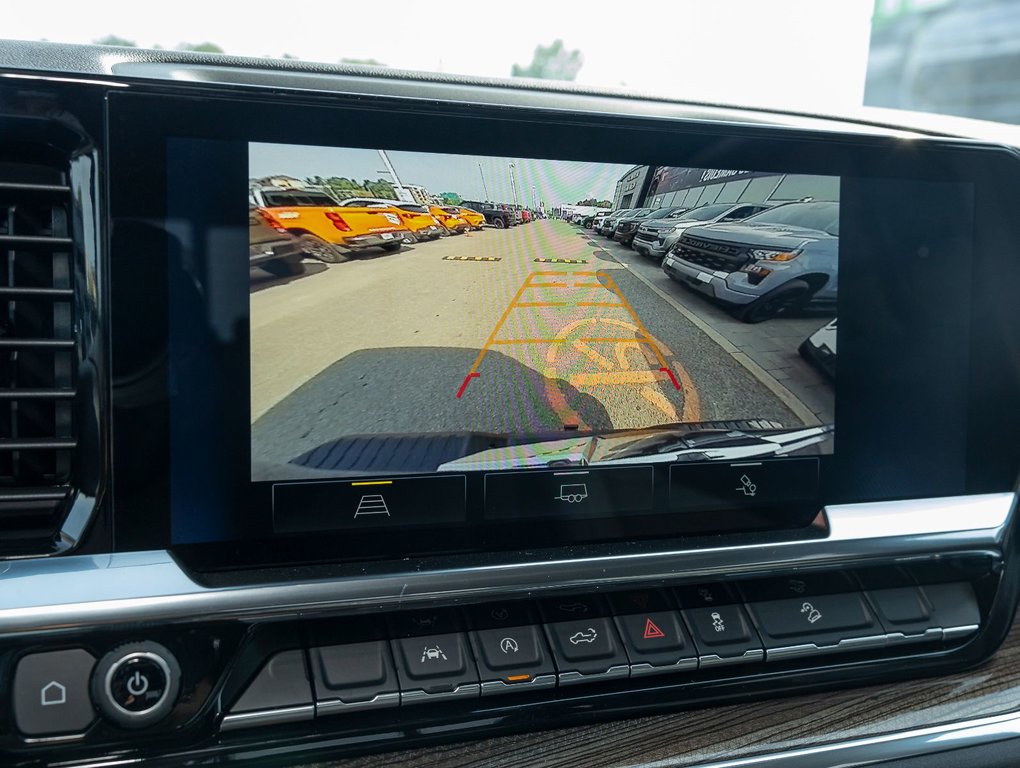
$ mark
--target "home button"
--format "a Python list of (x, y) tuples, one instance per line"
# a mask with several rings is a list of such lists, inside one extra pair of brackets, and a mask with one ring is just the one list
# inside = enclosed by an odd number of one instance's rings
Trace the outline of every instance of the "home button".
[(95, 712), (89, 697), (89, 678), (96, 659), (84, 649), (70, 649), (60, 651), (37, 653), (24, 656), (18, 663), (14, 677), (13, 694), (14, 719), (19, 732), (25, 736), (35, 737), (77, 734), (85, 731), (95, 719)]

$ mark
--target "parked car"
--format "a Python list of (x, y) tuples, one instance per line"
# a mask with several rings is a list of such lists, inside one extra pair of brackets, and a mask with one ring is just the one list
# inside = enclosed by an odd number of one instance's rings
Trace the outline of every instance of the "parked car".
[(385, 207), (392, 208), (409, 230), (411, 235), (407, 240), (412, 242), (434, 240), (443, 235), (443, 227), (431, 214), (428, 208), (420, 204), (377, 198), (351, 198), (340, 201), (341, 205), (347, 207)]
[(653, 221), (646, 219), (639, 227), (632, 244), (634, 249), (641, 254), (660, 261), (686, 230), (693, 226), (741, 220), (768, 209), (769, 205), (762, 203), (744, 203), (738, 204), (724, 203), (703, 206), (689, 210), (671, 209), (682, 212), (675, 216), (670, 215)]
[(515, 222), (515, 218), (507, 208), (503, 207), (499, 204), (487, 202), (464, 200), (462, 206), (469, 208), (480, 213), (484, 216), (486, 223), (498, 229), (504, 229), (512, 226)]
[(486, 222), (484, 214), (466, 207), (458, 206), (443, 207), (449, 212), (458, 215), (466, 220), (470, 228), (475, 230), (479, 230), (483, 229)]
[(265, 208), (288, 232), (298, 237), (305, 253), (327, 263), (335, 263), (347, 260), (346, 251), (358, 251), (375, 247), (392, 252), (399, 251), (410, 232), (396, 212), (387, 208), (371, 207), (345, 207), (324, 191), (310, 188), (268, 187), (253, 187), (249, 192), (259, 207)]
[(612, 212), (603, 219), (597, 230), (600, 235), (609, 236), (619, 219), (621, 217), (633, 209), (619, 209)]
[(306, 270), (303, 261), (304, 255), (300, 240), (290, 233), (266, 209), (249, 205), (249, 266), (257, 266), (274, 276), (288, 276), (300, 274)]
[[(647, 216), (653, 209), (649, 208), (638, 208), (631, 209), (616, 219), (610, 226), (606, 236), (614, 240), (618, 239), (619, 228), (629, 222), (641, 219)], [(636, 231), (637, 223), (634, 223), (634, 231)]]
[(599, 230), (606, 217), (611, 214), (609, 210), (604, 210), (595, 213), (591, 218), (591, 221), (586, 226), (593, 230)]
[(834, 305), (836, 300), (839, 202), (797, 202), (780, 205), (739, 222), (692, 227), (683, 234), (664, 260), (662, 268), (668, 276), (734, 308), (737, 317), (748, 323), (757, 323), (810, 304)]
[(837, 341), (837, 320), (833, 319), (830, 323), (821, 328), (802, 342), (798, 349), (801, 356), (809, 362), (815, 365), (831, 378), (835, 379), (836, 373)]
[(457, 212), (451, 213), (449, 208), (434, 205), (429, 207), (429, 211), (433, 217), (435, 217), (445, 229), (445, 234), (461, 234), (471, 228), (466, 219)]
[(676, 208), (646, 209), (647, 213), (623, 219), (618, 226), (614, 238), (623, 245), (631, 246), (640, 228), (647, 223), (673, 220), (681, 214), (686, 209), (680, 207)]

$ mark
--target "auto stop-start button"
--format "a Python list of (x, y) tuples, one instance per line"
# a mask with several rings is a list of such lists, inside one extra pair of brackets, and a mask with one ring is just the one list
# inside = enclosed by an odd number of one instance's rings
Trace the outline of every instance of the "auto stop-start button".
[(96, 703), (107, 718), (116, 724), (128, 728), (139, 728), (154, 724), (167, 715), (174, 705), (179, 688), (180, 671), (174, 656), (164, 647), (156, 643), (146, 642), (120, 646), (106, 655), (97, 667), (93, 679), (93, 693)]
[(165, 661), (142, 654), (135, 654), (124, 659), (114, 669), (110, 679), (110, 693), (114, 702), (123, 709), (133, 713), (146, 711), (157, 705), (165, 695), (168, 681), (168, 674)]

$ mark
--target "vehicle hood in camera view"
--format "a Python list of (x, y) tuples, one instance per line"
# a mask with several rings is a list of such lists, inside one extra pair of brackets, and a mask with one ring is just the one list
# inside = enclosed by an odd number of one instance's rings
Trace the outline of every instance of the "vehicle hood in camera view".
[(759, 428), (750, 427), (756, 422), (748, 422), (744, 428), (728, 429), (710, 425), (689, 425), (581, 436), (559, 440), (547, 440), (521, 445), (511, 445), (484, 450), (440, 465), (438, 471), (465, 471), (598, 465), (612, 465), (709, 461), (737, 461), (745, 459), (784, 456), (803, 450), (827, 440), (833, 432), (832, 425), (823, 425), (785, 429), (774, 423), (762, 421)]

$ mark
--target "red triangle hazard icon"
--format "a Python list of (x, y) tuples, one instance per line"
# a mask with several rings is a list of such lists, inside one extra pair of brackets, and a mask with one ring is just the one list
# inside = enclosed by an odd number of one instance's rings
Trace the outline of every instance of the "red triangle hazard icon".
[(648, 617), (643, 635), (644, 639), (653, 639), (665, 637), (665, 633)]

